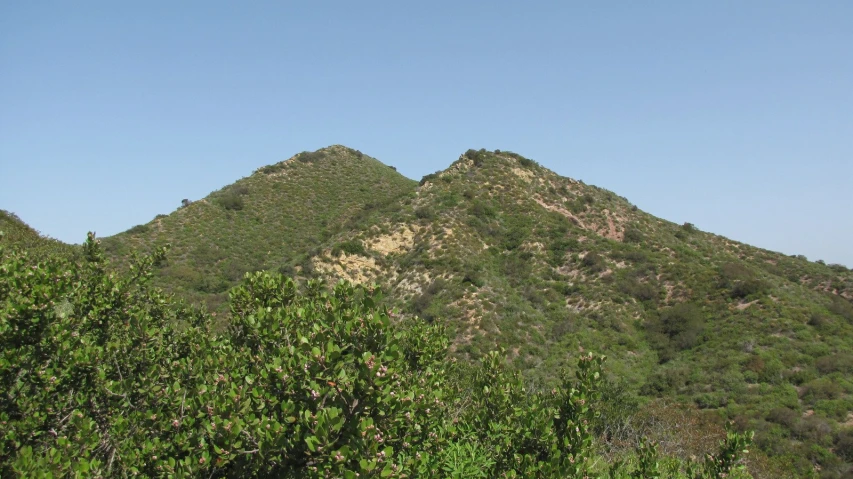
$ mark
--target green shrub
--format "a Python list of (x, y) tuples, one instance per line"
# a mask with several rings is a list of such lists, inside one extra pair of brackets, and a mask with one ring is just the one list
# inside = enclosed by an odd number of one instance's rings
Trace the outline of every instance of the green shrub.
[(660, 294), (660, 288), (649, 282), (639, 282), (636, 278), (630, 277), (626, 277), (619, 280), (617, 287), (618, 290), (623, 293), (633, 297), (640, 301), (652, 301), (657, 299)]
[(533, 160), (523, 157), (518, 156), (518, 159), (519, 165), (525, 168), (531, 168), (538, 165), (537, 164), (534, 160)]
[(840, 372), (845, 374), (849, 374), (853, 373), (853, 354), (849, 353), (839, 353), (831, 355), (825, 356), (819, 358), (815, 361), (815, 365), (822, 374), (830, 374), (834, 372)]
[(838, 433), (835, 442), (836, 450), (838, 455), (849, 462), (853, 462), (853, 429), (844, 429)]
[(299, 161), (305, 163), (315, 163), (320, 161), (326, 158), (326, 153), (322, 151), (309, 152), (305, 151), (297, 155), (296, 158)]
[(142, 234), (146, 233), (150, 231), (150, 227), (147, 225), (140, 224), (133, 227), (128, 230), (127, 233), (132, 234)]
[(830, 297), (830, 304), (828, 308), (830, 312), (843, 318), (849, 322), (853, 322), (853, 304), (849, 301), (841, 297), (834, 295)]
[(419, 186), (422, 186), (429, 182), (434, 182), (439, 176), (439, 172), (435, 172), (435, 173), (428, 174), (422, 177), (422, 178), (419, 182)]
[[(214, 318), (148, 286), (155, 267), (165, 260), (165, 248), (131, 260), (126, 270), (113, 271), (91, 234), (78, 259), (56, 256), (36, 261), (25, 252), (0, 247), (0, 408), (0, 476), (5, 477), (280, 477), (320, 479), (326, 477), (527, 477), (550, 478), (600, 476), (611, 456), (601, 456), (595, 438), (611, 424), (624, 423), (632, 401), (610, 393), (603, 381), (603, 357), (587, 353), (545, 389), (535, 385), (510, 366), (505, 351), (487, 353), (479, 364), (460, 364), (448, 359), (450, 340), (437, 324), (391, 317), (376, 290), (342, 282), (330, 289), (323, 282), (309, 281), (302, 286), (275, 273), (250, 273), (230, 293), (227, 332), (213, 332)], [(675, 476), (722, 478), (741, 468), (740, 460), (752, 435), (730, 433), (705, 462), (672, 460), (667, 468)], [(646, 444), (628, 453), (640, 462), (618, 467), (627, 477), (640, 477), (660, 470), (655, 446)], [(809, 438), (825, 433), (826, 423), (811, 421), (796, 433)], [(529, 358), (545, 340), (534, 331), (519, 356)], [(686, 384), (687, 371), (668, 367), (663, 375), (673, 384)], [(459, 350), (480, 354), (488, 344), (479, 335)], [(435, 294), (445, 286), (436, 280), (424, 293)], [(484, 267), (474, 260), (460, 266), (465, 271)], [(670, 314), (690, 321), (690, 311)]]
[(692, 348), (701, 341), (705, 320), (704, 314), (698, 305), (691, 303), (680, 303), (672, 307), (663, 309), (657, 319), (648, 321), (645, 326), (652, 344), (658, 351), (661, 362), (670, 361), (676, 352)]
[(639, 229), (633, 226), (626, 229), (625, 231), (623, 240), (627, 243), (639, 243), (643, 241), (643, 235)]
[(244, 209), (244, 202), (243, 198), (239, 195), (231, 192), (227, 192), (221, 196), (217, 198), (217, 203), (225, 209), (228, 210), (238, 211)]
[(769, 286), (766, 283), (757, 277), (756, 273), (742, 264), (729, 262), (724, 264), (719, 268), (720, 282), (721, 287), (729, 290), (730, 297), (735, 298), (743, 298), (765, 292)]
[(836, 399), (841, 396), (843, 390), (837, 382), (828, 378), (820, 378), (808, 382), (803, 385), (803, 390), (801, 394), (804, 400), (810, 401), (823, 400), (829, 400)]
[(362, 242), (358, 240), (353, 239), (338, 244), (332, 248), (331, 253), (334, 256), (339, 256), (343, 253), (350, 255), (356, 255), (367, 256), (367, 252)]
[(582, 258), (581, 264), (591, 272), (595, 273), (600, 272), (605, 270), (607, 266), (606, 262), (602, 256), (595, 252), (589, 252)]

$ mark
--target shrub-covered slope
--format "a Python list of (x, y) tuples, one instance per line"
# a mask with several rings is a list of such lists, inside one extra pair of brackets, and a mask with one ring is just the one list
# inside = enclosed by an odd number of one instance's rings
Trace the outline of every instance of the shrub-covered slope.
[(599, 431), (603, 422), (599, 410), (607, 405), (601, 372), (602, 358), (589, 353), (581, 356), (575, 377), (566, 376), (552, 389), (530, 389), (516, 372), (508, 370), (502, 354), (492, 353), (479, 367), (446, 361), (448, 342), (440, 327), (419, 321), (394, 322), (371, 289), (340, 283), (331, 292), (315, 281), (303, 289), (278, 274), (252, 273), (230, 295), (229, 333), (216, 334), (211, 315), (185, 306), (146, 286), (153, 267), (162, 262), (164, 250), (131, 261), (129, 272), (114, 274), (91, 235), (78, 263), (56, 255), (39, 262), (21, 250), (0, 248), (0, 448), (0, 474), (4, 477), (341, 478), (588, 478), (749, 479), (740, 461), (752, 434), (725, 433), (713, 453), (699, 460), (660, 456), (656, 445), (646, 441), (618, 459), (606, 455)]
[(322, 278), (381, 284), (396, 315), (441, 322), (451, 331), (451, 353), (475, 361), (497, 347), (532, 381), (555, 383), (559, 367), (570, 366), (578, 353), (591, 350), (607, 353), (610, 371), (624, 380), (628, 389), (643, 398), (669, 398), (717, 412), (743, 429), (755, 429), (758, 446), (800, 474), (818, 467), (824, 477), (838, 477), (853, 461), (849, 448), (853, 418), (853, 273), (846, 268), (773, 253), (699, 230), (691, 224), (677, 225), (645, 213), (617, 194), (558, 175), (515, 153), (470, 150), (445, 170), (425, 177), (416, 185), (380, 163), (342, 147), (333, 147), (258, 170), (254, 175), (175, 212), (104, 242), (113, 254), (170, 242), (175, 247), (157, 282), (195, 302), (205, 302), (214, 308), (223, 302), (226, 289), (246, 271), (266, 267), (300, 279)]
[(24, 222), (16, 214), (0, 209), (0, 247), (13, 247), (26, 249), (31, 256), (46, 257), (52, 254), (67, 256), (76, 254), (77, 249), (72, 246), (42, 235)]
[(227, 292), (246, 272), (275, 268), (324, 239), (330, 230), (372, 208), (380, 208), (399, 197), (414, 191), (417, 183), (402, 176), (392, 168), (355, 150), (339, 146), (332, 146), (313, 152), (303, 152), (286, 161), (258, 169), (253, 174), (219, 190), (200, 200), (191, 202), (168, 215), (160, 215), (149, 222), (104, 240), (105, 249), (113, 258), (121, 259), (134, 249), (149, 251), (156, 246), (172, 244), (168, 264), (157, 277), (156, 284), (193, 302), (206, 304), (212, 309), (220, 309), (227, 297)]
[(343, 231), (312, 257), (312, 274), (382, 284), (400, 312), (446, 322), (454, 333), (453, 350), (459, 356), (476, 359), (500, 346), (528, 376), (550, 381), (557, 369), (583, 350), (605, 351), (612, 359), (610, 367), (642, 396), (673, 398), (718, 411), (745, 429), (757, 429), (759, 446), (794, 463), (801, 473), (818, 463), (827, 476), (848, 469), (849, 456), (839, 447), (853, 418), (853, 304), (853, 273), (839, 265), (829, 266), (767, 251), (697, 230), (692, 224), (677, 225), (644, 213), (616, 194), (558, 175), (521, 156), (503, 152), (470, 151), (446, 170), (423, 178), (415, 196), (392, 214), (377, 212), (357, 231)]

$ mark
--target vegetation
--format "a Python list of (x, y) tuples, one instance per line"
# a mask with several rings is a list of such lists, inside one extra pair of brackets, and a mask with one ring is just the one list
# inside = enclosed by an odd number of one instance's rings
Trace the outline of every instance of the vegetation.
[(353, 150), (338, 145), (315, 152), (304, 152), (287, 161), (261, 168), (252, 175), (222, 189), (199, 201), (191, 202), (171, 214), (113, 237), (104, 239), (104, 247), (108, 256), (122, 263), (132, 250), (149, 252), (168, 243), (173, 247), (167, 267), (155, 273), (154, 284), (195, 304), (202, 304), (221, 314), (227, 313), (227, 290), (238, 282), (246, 272), (293, 266), (321, 242), (331, 237), (338, 229), (359, 227), (349, 221), (359, 216), (363, 221), (399, 198), (412, 192), (416, 184), (377, 161)]
[(528, 390), (519, 374), (508, 370), (503, 353), (491, 352), (479, 366), (446, 361), (449, 342), (441, 327), (413, 320), (394, 323), (374, 290), (342, 282), (329, 292), (320, 281), (309, 281), (301, 292), (295, 281), (270, 273), (251, 273), (230, 294), (231, 317), (227, 334), (214, 334), (211, 315), (178, 303), (145, 285), (165, 258), (165, 249), (132, 260), (126, 275), (111, 273), (94, 235), (90, 234), (78, 263), (59, 256), (34, 262), (26, 252), (0, 250), (0, 340), (4, 346), (0, 362), (0, 474), (24, 477), (412, 477), (577, 477), (641, 477), (706, 478), (747, 477), (742, 461), (752, 435), (728, 433), (717, 451), (700, 462), (660, 457), (655, 444), (643, 441), (635, 453), (606, 466), (594, 430), (603, 428), (598, 409), (602, 403), (602, 356), (582, 354), (574, 375), (564, 374), (552, 390)]
[[(849, 355), (853, 348), (853, 271), (767, 251), (701, 231), (691, 224), (674, 224), (646, 214), (614, 193), (555, 174), (521, 155), (504, 151), (470, 150), (445, 170), (426, 176), (419, 186), (370, 157), (336, 145), (310, 161), (291, 160), (260, 169), (251, 176), (150, 223), (145, 231), (104, 239), (105, 253), (128, 275), (131, 250), (151, 253), (170, 242), (173, 249), (161, 267), (153, 271), (152, 284), (215, 313), (210, 326), (213, 337), (226, 337), (236, 319), (229, 306), (229, 292), (249, 271), (280, 271), (302, 285), (316, 279), (380, 285), (396, 325), (424, 323), (447, 330), (447, 354), (458, 362), (448, 374), (454, 384), (471, 384), (475, 375), (465, 367), (487, 363), (493, 351), (502, 351), (503, 366), (531, 395), (563, 386), (561, 371), (577, 372), (576, 356), (594, 350), (608, 357), (605, 386), (599, 409), (608, 426), (593, 426), (598, 463), (629, 462), (629, 473), (641, 457), (653, 457), (651, 444), (636, 450), (642, 438), (656, 441), (661, 474), (666, 476), (669, 457), (683, 469), (690, 454), (699, 457), (716, 445), (671, 433), (688, 425), (704, 437), (725, 437), (721, 424), (731, 423), (732, 432), (755, 431), (755, 447), (747, 464), (753, 477), (848, 477), (852, 462), (849, 448), (853, 409), (853, 380)], [(242, 210), (226, 210), (217, 198), (244, 189)], [(476, 453), (458, 447), (454, 462)]]

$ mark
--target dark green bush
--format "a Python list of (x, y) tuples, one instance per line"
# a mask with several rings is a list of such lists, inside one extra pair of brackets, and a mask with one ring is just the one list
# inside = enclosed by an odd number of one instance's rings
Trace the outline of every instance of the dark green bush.
[(537, 164), (534, 160), (519, 156), (518, 159), (519, 165), (525, 168), (531, 168), (538, 165)]
[(217, 203), (225, 209), (228, 210), (238, 211), (244, 209), (244, 202), (243, 198), (239, 195), (231, 192), (227, 192), (221, 196), (217, 199)]
[(146, 233), (150, 231), (150, 227), (148, 225), (144, 225), (140, 224), (135, 226), (131, 228), (127, 231), (129, 234), (142, 234)]
[(422, 186), (428, 182), (434, 182), (439, 176), (439, 172), (435, 172), (435, 173), (428, 174), (422, 177), (422, 178), (419, 182), (419, 186)]
[(849, 374), (853, 373), (853, 354), (849, 353), (839, 353), (831, 355), (825, 356), (819, 358), (815, 361), (815, 365), (822, 374), (830, 374), (834, 372), (840, 372), (845, 374)]
[(729, 290), (730, 297), (738, 299), (748, 297), (754, 295), (763, 293), (768, 289), (768, 285), (757, 276), (755, 272), (744, 265), (740, 263), (729, 262), (720, 266), (719, 271), (721, 287)]
[(691, 303), (680, 303), (672, 307), (661, 310), (659, 317), (646, 323), (646, 327), (651, 343), (658, 352), (661, 362), (665, 362), (673, 358), (675, 353), (692, 348), (701, 341), (705, 322), (704, 314), (698, 305)]
[(640, 230), (636, 227), (632, 226), (633, 227), (629, 227), (625, 230), (624, 237), (624, 242), (631, 243), (640, 243), (643, 239), (643, 235)]
[(835, 442), (836, 450), (838, 455), (849, 462), (853, 462), (853, 429), (848, 428), (840, 431), (837, 436)]
[(437, 216), (435, 212), (431, 207), (427, 206), (423, 206), (415, 209), (414, 213), (416, 218), (423, 220), (427, 220), (429, 221), (434, 220)]
[(830, 304), (828, 308), (830, 312), (843, 318), (849, 322), (853, 322), (853, 304), (849, 301), (839, 296), (832, 295), (830, 298)]
[(606, 262), (602, 256), (595, 252), (588, 252), (583, 258), (581, 262), (583, 266), (591, 272), (595, 273), (603, 271), (606, 269)]
[(297, 155), (296, 159), (301, 162), (306, 163), (314, 163), (322, 160), (326, 157), (326, 153), (322, 151), (309, 152), (305, 151)]
[(806, 400), (811, 401), (832, 399), (836, 399), (841, 396), (843, 390), (837, 382), (828, 378), (820, 378), (808, 382), (803, 385), (803, 389), (800, 395)]
[(660, 292), (660, 288), (650, 282), (641, 282), (632, 277), (626, 277), (619, 280), (617, 284), (617, 289), (621, 292), (630, 296), (631, 296), (640, 301), (652, 301), (658, 299)]
[(334, 256), (339, 256), (343, 253), (350, 255), (356, 255), (367, 256), (367, 253), (362, 242), (358, 240), (353, 239), (338, 244), (332, 248), (331, 253)]

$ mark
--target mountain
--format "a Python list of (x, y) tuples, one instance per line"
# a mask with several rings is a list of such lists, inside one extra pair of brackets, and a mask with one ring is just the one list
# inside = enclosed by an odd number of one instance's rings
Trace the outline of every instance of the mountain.
[(691, 223), (675, 224), (645, 213), (617, 194), (557, 174), (513, 152), (470, 150), (444, 170), (414, 182), (376, 160), (346, 147), (333, 146), (270, 166), (171, 213), (104, 240), (105, 249), (114, 257), (171, 243), (170, 261), (156, 279), (162, 287), (192, 301), (220, 310), (229, 289), (247, 270), (272, 269), (297, 278), (343, 279), (381, 285), (394, 314), (444, 322), (451, 331), (455, 356), (475, 360), (497, 347), (535, 384), (547, 385), (584, 350), (608, 354), (610, 372), (643, 401), (664, 397), (717, 413), (742, 429), (755, 429), (758, 446), (778, 462), (803, 475), (817, 466), (825, 477), (839, 477), (853, 459), (853, 272), (842, 266), (817, 263), (768, 251), (699, 230)]
[(125, 258), (131, 250), (149, 251), (158, 246), (171, 244), (169, 262), (158, 277), (158, 285), (193, 302), (206, 304), (211, 310), (219, 309), (227, 298), (227, 292), (246, 272), (264, 269), (274, 269), (326, 239), (334, 229), (350, 224), (370, 209), (383, 208), (415, 190), (417, 183), (402, 176), (392, 168), (355, 150), (339, 146), (333, 146), (313, 152), (303, 152), (286, 161), (260, 168), (251, 175), (196, 201), (185, 200), (182, 207), (168, 215), (159, 215), (149, 222), (103, 240), (104, 249), (116, 258)]
[(24, 249), (31, 255), (39, 258), (54, 254), (65, 256), (73, 256), (77, 250), (72, 246), (42, 235), (23, 221), (13, 213), (0, 209), (0, 246), (11, 246)]

